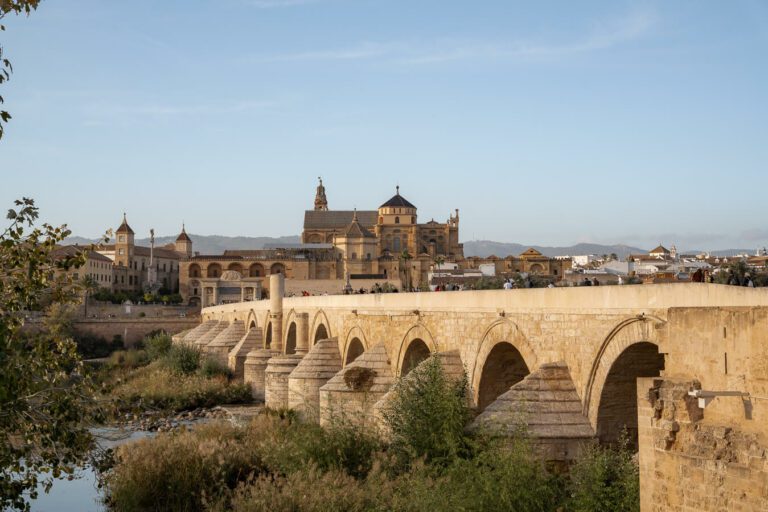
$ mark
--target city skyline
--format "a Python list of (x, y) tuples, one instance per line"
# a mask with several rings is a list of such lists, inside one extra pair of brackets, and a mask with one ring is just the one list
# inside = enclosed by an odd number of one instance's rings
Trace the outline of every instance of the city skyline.
[(493, 1), (483, 5), (334, 0), (232, 1), (227, 2), (106, 4), (92, 1), (44, 2), (32, 17), (7, 17), (3, 46), (16, 71), (2, 92), (13, 118), (0, 145), (4, 183), (0, 197), (6, 209), (21, 195), (36, 198), (45, 221), (68, 224), (76, 236), (93, 237), (118, 224), (124, 210), (131, 224), (171, 235), (185, 222), (189, 232), (230, 236), (291, 236), (299, 233), (304, 209), (311, 209), (317, 175), (323, 175), (331, 209), (374, 209), (393, 195), (396, 184), (419, 209), (419, 219), (444, 221), (455, 207), (461, 210), (461, 239), (565, 246), (580, 242), (652, 247), (660, 242), (704, 250), (763, 247), (768, 241), (761, 205), (767, 184), (766, 67), (757, 65), (768, 46), (768, 9), (761, 3), (636, 2), (532, 5)]

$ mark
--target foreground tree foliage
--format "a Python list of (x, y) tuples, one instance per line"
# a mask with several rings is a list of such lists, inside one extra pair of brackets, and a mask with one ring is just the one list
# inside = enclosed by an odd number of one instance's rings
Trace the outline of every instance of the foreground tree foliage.
[(57, 315), (63, 305), (79, 300), (80, 290), (75, 283), (53, 278), (55, 269), (77, 267), (85, 263), (85, 254), (78, 254), (55, 261), (53, 255), (54, 246), (71, 233), (64, 227), (45, 225), (33, 227), (39, 211), (31, 199), (16, 200), (16, 208), (8, 211), (9, 226), (0, 237), (0, 508), (29, 509), (26, 499), (36, 497), (39, 484), (47, 491), (54, 479), (71, 475), (84, 460), (92, 445), (92, 438), (85, 425), (94, 412), (93, 389), (85, 373), (74, 342), (62, 334), (67, 328), (53, 326), (50, 318), (39, 329), (29, 329), (27, 318), (33, 314), (43, 314), (52, 307)]
[(471, 417), (466, 398), (466, 381), (446, 376), (438, 359), (434, 356), (409, 373), (395, 388), (386, 419), (388, 432), (382, 440), (370, 424), (366, 425), (337, 416), (328, 429), (300, 421), (289, 411), (266, 411), (245, 427), (223, 422), (198, 426), (194, 430), (160, 435), (117, 448), (114, 467), (104, 475), (108, 504), (115, 511), (196, 510), (250, 512), (392, 511), (563, 512), (636, 512), (639, 507), (637, 468), (629, 452), (591, 447), (568, 476), (548, 471), (522, 429), (513, 437), (494, 437), (488, 433), (470, 433), (465, 428)]
[[(32, 10), (36, 10), (40, 0), (0, 0), (0, 21), (8, 14), (12, 13), (17, 14), (30, 14)], [(13, 70), (10, 60), (4, 57), (3, 48), (0, 44), (0, 85), (9, 80), (11, 74)], [(8, 122), (11, 118), (10, 113), (0, 108), (0, 139), (2, 139), (4, 131), (4, 124)], [(5, 31), (5, 26), (0, 22), (0, 32)], [(0, 94), (0, 107), (3, 103), (3, 98)]]

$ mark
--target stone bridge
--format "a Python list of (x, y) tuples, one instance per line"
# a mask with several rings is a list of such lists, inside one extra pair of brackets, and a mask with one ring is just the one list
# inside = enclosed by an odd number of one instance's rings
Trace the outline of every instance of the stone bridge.
[(204, 308), (200, 326), (177, 338), (227, 362), (270, 407), (290, 407), (324, 422), (339, 411), (375, 427), (392, 385), (431, 355), (439, 358), (450, 375), (459, 377), (465, 369), (472, 403), (478, 414), (474, 424), (507, 429), (524, 422), (546, 460), (564, 462), (576, 457), (585, 440), (613, 443), (625, 429), (640, 455), (642, 510), (768, 510), (768, 465), (766, 454), (768, 427), (768, 290), (698, 283), (682, 284), (306, 297), (284, 298), (282, 276), (274, 275), (270, 284), (270, 299)]

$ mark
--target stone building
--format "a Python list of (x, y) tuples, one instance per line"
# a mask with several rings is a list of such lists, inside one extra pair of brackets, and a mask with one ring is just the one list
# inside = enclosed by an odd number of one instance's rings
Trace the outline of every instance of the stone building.
[[(187, 257), (180, 262), (180, 293), (186, 303), (205, 306), (239, 301), (243, 298), (259, 298), (265, 276), (278, 273), (283, 274), (291, 291), (293, 285), (311, 289), (310, 282), (326, 281), (328, 285), (324, 290), (330, 293), (340, 293), (348, 281), (353, 288), (368, 288), (375, 283), (391, 282), (398, 288), (412, 288), (426, 284), (431, 269), (438, 263), (457, 263), (461, 269), (472, 269), (483, 263), (493, 263), (499, 276), (519, 272), (554, 276), (559, 280), (571, 261), (550, 259), (532, 248), (517, 257), (499, 258), (464, 258), (463, 245), (459, 241), (459, 212), (457, 208), (443, 224), (432, 219), (425, 223), (419, 223), (417, 207), (400, 194), (399, 185), (394, 195), (375, 210), (330, 210), (324, 183), (321, 179), (316, 189), (313, 209), (305, 211), (301, 244), (267, 249), (227, 251), (219, 255), (191, 255), (191, 245), (183, 245), (182, 234), (176, 244), (177, 251), (187, 250)], [(230, 272), (225, 281), (222, 277), (226, 271), (236, 272), (240, 277)]]
[(551, 276), (560, 281), (567, 271), (572, 268), (571, 258), (550, 258), (533, 248), (529, 248), (518, 256), (508, 256), (504, 258), (500, 258), (493, 255), (485, 258), (475, 257), (466, 258), (458, 262), (458, 267), (463, 270), (479, 269), (481, 265), (494, 265), (495, 275), (501, 277), (508, 277), (515, 273), (524, 273), (542, 276)]
[(78, 268), (73, 268), (66, 270), (57, 270), (56, 275), (65, 275), (76, 281), (81, 281), (89, 278), (101, 288), (112, 289), (113, 283), (113, 263), (111, 259), (95, 251), (91, 250), (75, 245), (68, 245), (55, 248), (54, 258), (58, 259), (68, 256), (73, 256), (82, 251), (85, 252), (86, 260), (84, 265)]
[(113, 291), (141, 292), (149, 281), (150, 273), (150, 259), (154, 268), (155, 281), (164, 289), (173, 293), (179, 291), (179, 263), (185, 257), (190, 257), (192, 253), (192, 242), (183, 228), (175, 244), (169, 244), (163, 247), (143, 247), (135, 244), (135, 233), (129, 225), (124, 214), (122, 223), (115, 232), (115, 243), (97, 246), (97, 252), (110, 259), (113, 263)]
[(321, 179), (316, 192), (314, 210), (306, 211), (301, 239), (305, 244), (330, 243), (339, 251), (345, 275), (356, 276), (366, 275), (381, 278), (399, 278), (407, 285), (416, 286), (425, 281), (429, 270), (436, 260), (453, 261), (463, 259), (463, 246), (459, 241), (459, 209), (443, 224), (432, 219), (425, 223), (418, 223), (417, 207), (402, 196), (398, 186), (394, 195), (376, 210), (361, 211), (329, 210), (324, 184)]

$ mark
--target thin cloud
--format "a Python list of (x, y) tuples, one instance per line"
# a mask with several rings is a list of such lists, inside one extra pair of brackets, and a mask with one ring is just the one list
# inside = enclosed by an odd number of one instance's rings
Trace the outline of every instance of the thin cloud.
[(566, 43), (548, 43), (524, 41), (510, 42), (459, 41), (446, 39), (427, 42), (419, 41), (363, 42), (347, 48), (291, 53), (257, 57), (252, 60), (259, 62), (335, 61), (386, 59), (396, 62), (411, 64), (435, 63), (462, 60), (528, 58), (552, 58), (603, 50), (637, 39), (649, 32), (656, 22), (656, 15), (646, 12), (632, 14), (616, 22), (598, 24), (592, 31), (580, 39)]
[(259, 62), (280, 62), (303, 61), (332, 61), (359, 60), (391, 56), (396, 52), (404, 50), (404, 45), (400, 43), (383, 43), (365, 42), (353, 47), (343, 49), (303, 52), (261, 57), (254, 59)]
[(316, 3), (322, 0), (248, 0), (246, 3), (251, 6), (262, 9), (280, 8), (298, 6)]
[(131, 114), (136, 115), (165, 116), (192, 115), (211, 115), (232, 114), (273, 107), (277, 104), (273, 102), (265, 101), (246, 100), (227, 104), (203, 104), (181, 105), (165, 105), (161, 104), (139, 105), (130, 106), (126, 105), (96, 106), (93, 110), (106, 116)]

